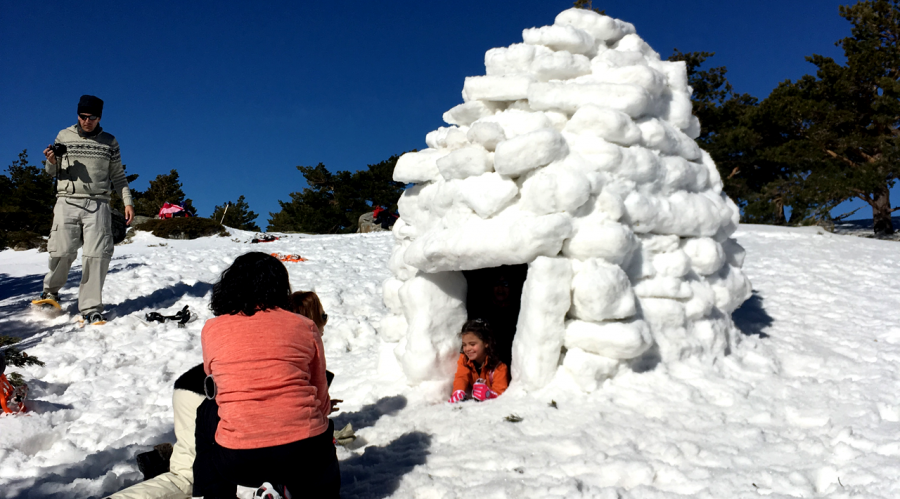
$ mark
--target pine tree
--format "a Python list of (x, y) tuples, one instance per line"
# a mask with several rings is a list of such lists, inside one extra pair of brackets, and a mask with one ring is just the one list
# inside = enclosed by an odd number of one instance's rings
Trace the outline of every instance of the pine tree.
[(259, 227), (255, 222), (259, 215), (249, 209), (249, 206), (242, 194), (235, 202), (226, 201), (222, 206), (216, 206), (211, 217), (226, 226), (242, 230), (253, 231), (260, 231)]
[(29, 163), (27, 150), (23, 150), (7, 169), (7, 175), (0, 176), (0, 239), (4, 240), (13, 232), (25, 232), (37, 235), (48, 235), (52, 224), (53, 208), (57, 198), (53, 186), (53, 177), (46, 173), (43, 168)]
[(196, 216), (196, 209), (193, 207), (191, 199), (187, 199), (182, 187), (177, 170), (172, 169), (169, 174), (160, 174), (155, 179), (150, 181), (150, 185), (146, 191), (137, 193), (138, 195), (134, 201), (136, 214), (145, 216), (154, 217), (158, 215), (160, 209), (165, 202), (173, 204), (184, 204), (185, 210), (189, 212), (192, 216)]
[(857, 198), (872, 206), (875, 234), (885, 236), (894, 232), (891, 216), (890, 189), (900, 177), (900, 48), (900, 0), (865, 0), (850, 6), (840, 6), (840, 15), (852, 24), (851, 36), (836, 42), (843, 50), (848, 62), (842, 66), (831, 58), (816, 54), (806, 59), (818, 67), (816, 76), (807, 75), (795, 82), (785, 81), (761, 104), (783, 140), (771, 152), (779, 161), (796, 165), (799, 172), (784, 187), (811, 218), (826, 218), (833, 207), (847, 199)]
[(340, 171), (333, 174), (321, 163), (316, 166), (297, 166), (309, 186), (302, 191), (290, 193), (291, 201), (279, 201), (282, 210), (277, 213), (271, 213), (267, 231), (291, 231), (313, 233), (348, 233), (357, 231), (359, 216), (372, 210), (374, 206), (382, 206), (396, 212), (398, 200), (406, 185), (392, 180), (393, 170), (399, 156), (395, 155), (379, 163), (367, 165), (367, 169), (354, 172)]

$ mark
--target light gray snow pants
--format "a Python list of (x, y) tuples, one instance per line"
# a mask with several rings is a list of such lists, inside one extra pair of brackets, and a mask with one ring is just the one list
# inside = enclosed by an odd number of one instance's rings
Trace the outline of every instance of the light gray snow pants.
[(82, 314), (103, 311), (102, 290), (113, 252), (110, 207), (107, 201), (85, 198), (75, 198), (59, 197), (54, 208), (54, 215), (48, 246), (50, 270), (44, 280), (43, 291), (56, 294), (65, 285), (71, 265), (77, 257), (78, 249), (83, 246), (82, 265), (82, 275), (79, 291), (79, 309)]

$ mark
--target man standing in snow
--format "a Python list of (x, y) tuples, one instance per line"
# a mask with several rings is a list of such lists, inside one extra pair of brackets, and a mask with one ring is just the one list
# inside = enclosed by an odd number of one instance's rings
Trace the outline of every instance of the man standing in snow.
[(44, 150), (46, 172), (57, 176), (57, 197), (48, 247), (50, 272), (44, 278), (43, 291), (36, 302), (47, 303), (58, 307), (58, 292), (67, 281), (70, 268), (77, 255), (78, 250), (83, 244), (82, 275), (79, 291), (79, 310), (87, 323), (104, 323), (102, 289), (113, 252), (113, 238), (111, 229), (110, 196), (114, 189), (121, 194), (125, 207), (126, 224), (130, 224), (134, 216), (132, 198), (121, 161), (119, 145), (114, 136), (102, 130), (100, 123), (104, 102), (95, 96), (82, 95), (77, 108), (77, 124), (60, 131), (53, 145)]

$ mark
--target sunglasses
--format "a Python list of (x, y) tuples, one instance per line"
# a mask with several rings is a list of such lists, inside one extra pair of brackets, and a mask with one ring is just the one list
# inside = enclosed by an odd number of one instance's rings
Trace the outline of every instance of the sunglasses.
[(91, 115), (78, 114), (78, 116), (81, 120), (86, 121), (95, 121), (101, 118), (99, 116)]
[(325, 312), (321, 313), (321, 317), (323, 321), (323, 322), (327, 323), (328, 319), (328, 317), (327, 313), (323, 313)]

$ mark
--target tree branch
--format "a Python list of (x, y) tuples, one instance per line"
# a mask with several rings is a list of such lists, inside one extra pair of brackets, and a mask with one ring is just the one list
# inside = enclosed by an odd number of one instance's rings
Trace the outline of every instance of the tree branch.
[(728, 177), (726, 178), (730, 179), (734, 178), (740, 171), (740, 167), (735, 167)]
[(830, 150), (826, 149), (825, 152), (830, 156), (835, 159), (838, 159), (846, 163), (852, 167), (857, 169), (858, 165), (856, 163), (845, 157), (841, 156), (834, 152)]
[(851, 188), (850, 190), (855, 193), (856, 193), (856, 197), (868, 203), (869, 204), (874, 206), (874, 201), (870, 196), (869, 194), (855, 188)]

